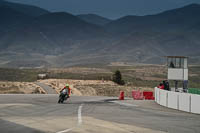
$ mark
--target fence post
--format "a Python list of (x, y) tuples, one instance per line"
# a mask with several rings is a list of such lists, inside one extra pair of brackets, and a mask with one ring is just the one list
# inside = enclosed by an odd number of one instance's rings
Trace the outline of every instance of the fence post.
[(177, 108), (179, 111), (179, 95), (177, 95)]
[(190, 113), (192, 109), (190, 108), (192, 108), (191, 105), (192, 103), (191, 96), (190, 94), (189, 101), (189, 111)]
[(159, 105), (160, 103), (160, 88), (159, 90)]
[(166, 107), (168, 107), (168, 93), (167, 91), (166, 98)]
[(156, 96), (157, 89), (155, 88), (154, 94), (155, 96), (155, 101), (157, 101)]

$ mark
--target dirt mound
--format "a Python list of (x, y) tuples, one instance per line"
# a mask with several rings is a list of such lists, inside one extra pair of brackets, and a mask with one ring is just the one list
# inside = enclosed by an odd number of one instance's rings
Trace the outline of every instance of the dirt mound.
[(144, 90), (152, 90), (152, 88), (137, 88), (133, 86), (120, 86), (116, 84), (111, 81), (93, 80), (73, 80), (55, 79), (50, 79), (46, 80), (41, 80), (40, 82), (44, 83), (52, 87), (59, 93), (60, 90), (64, 87), (66, 83), (70, 84), (71, 89), (72, 87), (73, 95), (76, 95), (81, 96), (79, 95), (88, 96), (119, 96), (120, 91), (124, 91), (125, 92), (125, 96), (131, 97), (131, 94), (132, 90), (139, 90), (137, 89)]
[(0, 94), (40, 94), (44, 93), (44, 92), (41, 87), (40, 87), (33, 83), (29, 82), (0, 82)]

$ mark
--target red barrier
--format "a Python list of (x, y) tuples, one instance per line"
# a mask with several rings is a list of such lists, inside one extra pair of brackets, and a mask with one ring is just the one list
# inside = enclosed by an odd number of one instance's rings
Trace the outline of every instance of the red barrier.
[(145, 100), (155, 100), (155, 97), (151, 96), (147, 96), (146, 95)]
[(142, 92), (138, 91), (132, 91), (132, 96), (134, 100), (143, 100), (144, 99), (143, 94)]
[(145, 97), (148, 96), (153, 96), (153, 92), (149, 91), (144, 91), (143, 94)]
[(120, 100), (124, 100), (124, 91), (120, 91), (119, 101)]
[(145, 91), (144, 90), (143, 95), (145, 98), (145, 100), (155, 100), (155, 97), (153, 96), (153, 92), (149, 91)]

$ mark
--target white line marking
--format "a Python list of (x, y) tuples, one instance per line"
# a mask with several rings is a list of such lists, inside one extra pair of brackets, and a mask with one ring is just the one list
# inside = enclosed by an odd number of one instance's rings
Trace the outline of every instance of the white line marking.
[(81, 114), (82, 110), (83, 104), (81, 104), (78, 109), (78, 119), (77, 126), (72, 128), (61, 131), (55, 133), (66, 133), (71, 131), (76, 128), (76, 127), (81, 125), (82, 123), (82, 112)]
[(83, 105), (82, 103), (80, 107), (79, 105), (78, 114), (78, 126), (82, 124), (82, 115), (81, 114), (83, 113), (81, 113)]
[(66, 133), (71, 131), (75, 128), (69, 128), (71, 129), (67, 129), (62, 131), (56, 132), (59, 133)]

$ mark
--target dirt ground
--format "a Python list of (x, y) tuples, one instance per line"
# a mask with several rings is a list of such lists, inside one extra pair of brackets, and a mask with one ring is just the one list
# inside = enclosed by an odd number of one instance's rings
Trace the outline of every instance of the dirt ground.
[(50, 72), (57, 73), (74, 73), (81, 74), (79, 73), (83, 74), (87, 74), (102, 73), (110, 73), (108, 74), (113, 73), (109, 71), (109, 70), (101, 68), (93, 68), (79, 67), (70, 67), (72, 68), (68, 67), (70, 68), (56, 69), (57, 68), (52, 69), (49, 69)]
[(148, 90), (153, 91), (153, 89), (151, 88), (140, 87), (128, 86), (120, 86), (116, 84), (111, 81), (95, 80), (74, 80), (56, 79), (49, 79), (47, 80), (41, 80), (38, 82), (44, 83), (52, 87), (59, 93), (60, 90), (68, 83), (72, 89), (73, 95), (82, 96), (119, 96), (120, 91), (124, 91), (125, 92), (125, 96), (131, 97), (132, 93), (132, 90)]
[[(96, 65), (92, 66), (87, 66), (87, 65), (65, 68), (53, 68), (37, 70), (34, 69), (30, 70), (5, 69), (0, 69), (2, 73), (0, 77), (0, 93), (24, 93), (28, 94), (33, 93), (42, 93), (42, 88), (35, 86), (34, 82), (37, 80), (37, 76), (38, 72), (49, 74), (47, 75), (51, 79), (39, 81), (53, 87), (59, 94), (59, 90), (64, 87), (64, 85), (68, 82), (73, 90), (74, 95), (93, 96), (118, 96), (121, 91), (125, 91), (126, 96), (131, 96), (132, 90), (149, 90), (153, 91), (153, 88), (163, 81), (163, 80), (167, 80), (167, 69), (166, 65), (157, 65), (135, 64), (131, 64), (116, 62), (118, 63), (112, 63), (107, 66)], [(190, 66), (189, 73), (189, 88), (200, 88), (200, 66)], [(127, 84), (124, 86), (120, 86), (116, 84), (111, 81), (114, 73), (116, 70), (120, 70), (123, 79)], [(21, 77), (19, 78), (13, 79), (13, 77)], [(14, 81), (12, 82), (2, 82), (4, 81)], [(24, 82), (17, 82), (22, 81)], [(174, 84), (170, 85), (173, 86)]]
[(41, 94), (45, 93), (42, 89), (42, 88), (33, 83), (29, 82), (0, 82), (0, 94)]

